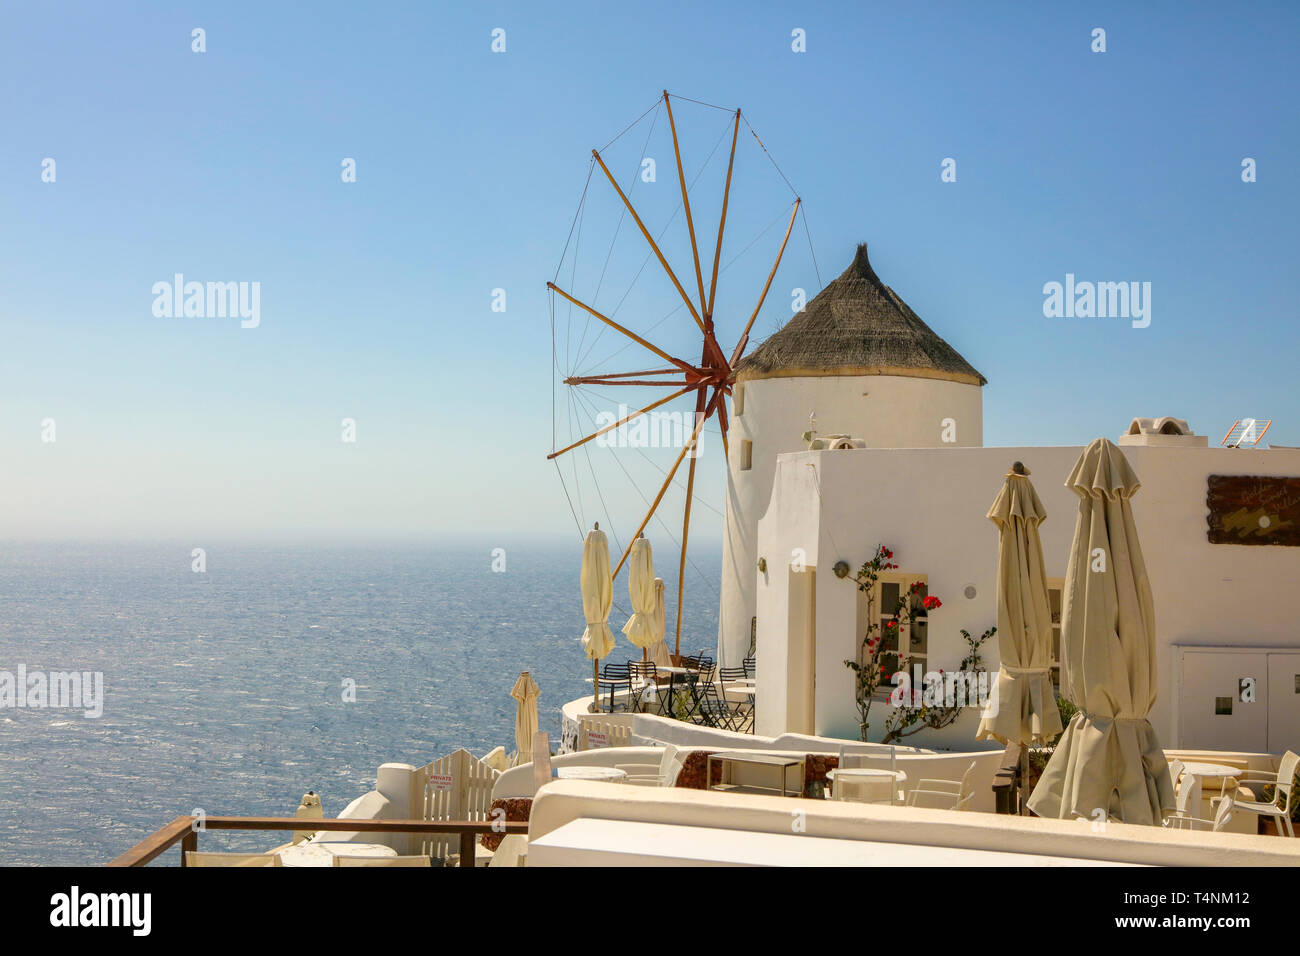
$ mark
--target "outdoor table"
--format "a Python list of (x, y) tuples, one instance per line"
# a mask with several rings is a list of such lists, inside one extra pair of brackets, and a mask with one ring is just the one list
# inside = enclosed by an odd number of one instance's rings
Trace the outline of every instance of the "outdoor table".
[(338, 842), (303, 842), (279, 851), (282, 867), (333, 867), (335, 856), (395, 857), (399, 854), (391, 847), (379, 844)]
[(895, 805), (897, 796), (897, 785), (907, 781), (907, 775), (904, 771), (879, 768), (839, 768), (828, 771), (827, 778), (833, 785), (834, 800), (847, 800), (842, 791), (855, 782), (867, 782), (885, 777), (892, 778), (889, 805)]
[(1191, 798), (1188, 803), (1189, 810), (1193, 816), (1200, 817), (1201, 801), (1201, 785), (1203, 779), (1220, 779), (1220, 797), (1225, 795), (1228, 780), (1246, 772), (1241, 769), (1225, 765), (1205, 762), (1189, 762), (1184, 764), (1184, 774), (1190, 778), (1188, 785), (1192, 787)]
[[(780, 796), (787, 796), (786, 776), (788, 768), (795, 766), (803, 768), (804, 758), (752, 752), (737, 751), (733, 752), (718, 752), (710, 754), (707, 759), (705, 783), (709, 790), (736, 790), (739, 786), (727, 781), (727, 765), (732, 764), (740, 764), (765, 767), (774, 769), (780, 774)], [(723, 765), (723, 781), (716, 785), (712, 784), (712, 767), (715, 761)], [(775, 791), (776, 787), (766, 788)], [(800, 796), (801, 792), (794, 795)]]
[(613, 767), (595, 766), (557, 767), (556, 774), (559, 779), (592, 780), (615, 783), (625, 783), (627, 776), (627, 772)]
[(671, 714), (672, 706), (675, 696), (675, 685), (678, 675), (684, 676), (696, 672), (688, 668), (676, 666), (657, 666), (657, 671), (669, 674), (669, 681), (666, 699), (661, 700), (661, 711)]

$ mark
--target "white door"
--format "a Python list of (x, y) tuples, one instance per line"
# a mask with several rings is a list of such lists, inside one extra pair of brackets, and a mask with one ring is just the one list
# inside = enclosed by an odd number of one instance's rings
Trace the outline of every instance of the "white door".
[[(1182, 672), (1179, 684), (1179, 724), (1178, 745), (1180, 749), (1196, 749), (1259, 752), (1267, 750), (1269, 742), (1269, 656), (1264, 653), (1219, 651), (1203, 652), (1185, 649), (1182, 654)], [(1249, 682), (1244, 694), (1243, 681)]]
[(1300, 652), (1269, 652), (1268, 657), (1268, 752), (1280, 755), (1288, 750), (1300, 752)]

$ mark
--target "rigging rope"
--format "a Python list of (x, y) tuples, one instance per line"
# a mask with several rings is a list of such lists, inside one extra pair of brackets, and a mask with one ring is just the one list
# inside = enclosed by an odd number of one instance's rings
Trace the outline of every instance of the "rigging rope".
[(787, 186), (791, 191), (795, 198), (799, 198), (798, 193), (773, 158), (753, 128), (749, 123), (748, 118), (742, 115), (742, 118), (753, 137)]

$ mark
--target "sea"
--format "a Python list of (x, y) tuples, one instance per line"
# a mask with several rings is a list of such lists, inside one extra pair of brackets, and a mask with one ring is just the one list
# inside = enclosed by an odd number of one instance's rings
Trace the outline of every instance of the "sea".
[[(581, 544), (493, 545), (211, 545), (198, 558), (187, 545), (168, 543), (0, 543), (0, 671), (103, 673), (103, 715), (87, 718), (80, 709), (0, 707), (0, 865), (102, 865), (180, 814), (291, 816), (306, 790), (316, 791), (329, 817), (374, 786), (378, 766), (391, 760), (421, 765), (463, 746), (479, 756), (500, 744), (512, 752), (515, 704), (508, 694), (520, 671), (528, 669), (540, 687), (540, 727), (559, 741), (561, 704), (591, 692), (580, 639), (584, 625), (578, 582)], [(692, 548), (683, 615), (683, 653), (716, 646), (720, 551)], [(280, 840), (280, 834), (208, 833), (199, 842), (208, 850), (258, 851)], [(610, 661), (640, 656), (619, 632), (630, 608), (623, 574), (619, 576), (610, 620), (619, 644)], [(668, 587), (670, 631), (675, 616), (676, 554), (657, 554)], [(158, 861), (175, 866), (176, 850)]]

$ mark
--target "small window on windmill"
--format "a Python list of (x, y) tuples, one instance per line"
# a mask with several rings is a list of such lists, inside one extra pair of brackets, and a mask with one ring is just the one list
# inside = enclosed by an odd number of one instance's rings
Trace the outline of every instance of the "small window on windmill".
[(741, 447), (741, 455), (740, 459), (739, 470), (746, 471), (752, 469), (752, 441), (748, 440), (742, 440)]
[(1215, 715), (1225, 715), (1230, 716), (1232, 713), (1232, 697), (1215, 697)]
[(744, 410), (745, 388), (743, 385), (738, 385), (734, 393), (733, 402), (733, 413), (735, 417), (741, 416)]

